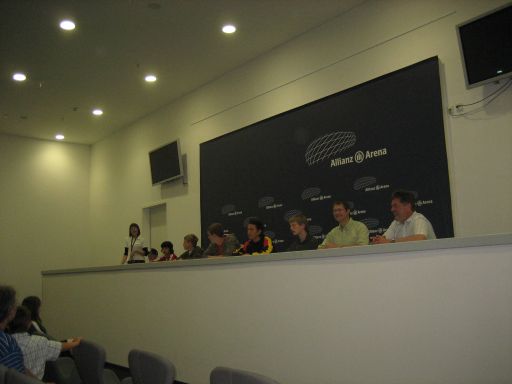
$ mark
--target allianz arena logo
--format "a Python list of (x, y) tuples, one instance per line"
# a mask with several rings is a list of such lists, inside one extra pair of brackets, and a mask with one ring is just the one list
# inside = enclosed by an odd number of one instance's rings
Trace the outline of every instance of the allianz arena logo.
[(374, 185), (378, 182), (377, 181), (376, 177), (370, 176), (366, 176), (360, 178), (355, 181), (353, 185), (353, 189), (357, 191), (370, 186)]
[(343, 152), (355, 145), (356, 141), (356, 136), (355, 132), (336, 131), (320, 137), (316, 139), (308, 145), (305, 155), (305, 160), (308, 165), (312, 166)]
[(233, 204), (225, 204), (221, 209), (221, 214), (224, 215), (231, 216), (235, 216), (242, 215), (243, 212), (242, 211), (238, 211), (236, 210), (236, 206)]
[(321, 193), (321, 189), (318, 187), (310, 187), (302, 191), (301, 195), (301, 199), (305, 201), (310, 200), (311, 202), (327, 200), (327, 199), (331, 199), (333, 197), (330, 195), (322, 195)]

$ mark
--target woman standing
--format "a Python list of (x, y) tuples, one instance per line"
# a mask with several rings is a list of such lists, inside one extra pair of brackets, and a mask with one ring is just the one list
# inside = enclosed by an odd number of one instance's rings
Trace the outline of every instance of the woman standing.
[(145, 257), (148, 253), (148, 248), (146, 247), (144, 239), (140, 235), (140, 227), (135, 223), (131, 223), (129, 229), (129, 237), (126, 239), (125, 244), (124, 253), (122, 259), (122, 264), (145, 263)]

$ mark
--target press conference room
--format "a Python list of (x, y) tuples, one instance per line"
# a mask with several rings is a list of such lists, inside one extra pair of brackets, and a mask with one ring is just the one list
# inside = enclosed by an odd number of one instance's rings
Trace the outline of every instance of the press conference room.
[[(135, 377), (130, 351), (146, 351), (173, 363), (172, 382), (193, 384), (252, 383), (512, 383), (512, 152), (512, 5), (504, 0), (399, 0), (125, 1), (23, 2), (8, 0), (0, 4), (1, 33), (0, 146), (2, 262), (0, 285), (14, 287), (18, 302), (28, 296), (41, 297), (41, 318), (55, 340), (79, 336), (104, 348), (106, 364), (115, 374)], [(288, 252), (294, 237), (288, 220), (298, 214), (306, 216), (309, 234), (320, 243), (337, 224), (331, 209), (335, 201), (349, 201), (351, 218), (366, 225), (370, 238), (384, 235), (394, 219), (390, 204), (393, 191), (403, 189), (415, 193), (415, 210), (431, 221), (437, 239)], [(250, 217), (259, 217), (273, 246), (271, 254), (232, 256), (169, 261), (121, 264), (131, 223), (137, 223), (148, 251), (170, 240), (177, 255), (183, 253), (184, 235), (195, 234), (202, 250), (210, 246), (208, 227), (214, 222), (244, 243)], [(78, 369), (77, 382), (88, 383)], [(229, 366), (231, 374), (214, 369)], [(237, 382), (236, 374), (250, 374)]]

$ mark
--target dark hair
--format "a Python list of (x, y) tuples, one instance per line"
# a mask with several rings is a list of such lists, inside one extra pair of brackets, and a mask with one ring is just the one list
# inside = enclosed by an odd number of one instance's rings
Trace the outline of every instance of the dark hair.
[(174, 253), (173, 246), (172, 242), (168, 241), (165, 241), (161, 243), (161, 248), (169, 248), (170, 252), (170, 253)]
[(394, 199), (398, 199), (401, 203), (405, 204), (409, 203), (411, 206), (411, 208), (414, 212), (415, 206), (415, 196), (413, 192), (405, 190), (397, 190), (392, 193), (392, 200)]
[(188, 235), (184, 236), (184, 240), (188, 242), (192, 243), (193, 247), (196, 247), (199, 239), (198, 238), (195, 234), (186, 234)]
[(332, 206), (334, 209), (334, 206), (338, 205), (342, 205), (346, 211), (347, 210), (350, 211), (352, 206), (353, 205), (348, 202), (343, 200), (337, 200), (333, 202)]
[(14, 318), (9, 325), (9, 329), (11, 333), (20, 333), (27, 332), (31, 325), (31, 312), (27, 307), (23, 306), (18, 306), (17, 309), (16, 314)]
[(149, 250), (149, 255), (151, 255), (158, 256), (158, 252), (155, 248), (151, 248), (150, 252)]
[(208, 227), (207, 232), (211, 235), (215, 235), (221, 237), (224, 235), (223, 228), (222, 224), (218, 223), (213, 223)]
[(256, 217), (249, 217), (247, 220), (247, 226), (250, 224), (255, 225), (257, 229), (262, 231), (262, 233), (264, 229), (264, 225), (262, 221)]
[(41, 322), (40, 313), (41, 301), (39, 297), (35, 296), (29, 296), (25, 298), (24, 298), (22, 302), (22, 306), (26, 307), (30, 312), (31, 316), (31, 319), (39, 323)]
[(141, 233), (139, 225), (136, 223), (131, 223), (129, 227), (129, 237), (131, 237), (131, 231), (132, 227), (138, 228), (137, 229), (138, 233), (137, 236), (140, 236), (140, 232)]
[(289, 225), (290, 224), (293, 222), (294, 222), (300, 225), (305, 225), (305, 229), (307, 230), (308, 224), (306, 216), (302, 214), (292, 215), (288, 220)]
[(0, 322), (3, 322), (8, 316), (11, 310), (14, 306), (16, 302), (16, 292), (12, 287), (8, 286), (0, 286)]

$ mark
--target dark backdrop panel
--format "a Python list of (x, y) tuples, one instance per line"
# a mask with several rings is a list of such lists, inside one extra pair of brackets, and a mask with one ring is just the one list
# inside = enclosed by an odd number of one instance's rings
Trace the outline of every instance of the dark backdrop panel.
[(453, 225), (441, 100), (438, 59), (432, 58), (408, 67), (204, 143), (200, 147), (201, 215), (203, 245), (207, 244), (206, 229), (211, 222), (222, 222), (227, 231), (235, 233), (240, 240), (245, 240), (244, 220), (250, 216), (257, 216), (265, 222), (268, 235), (273, 238), (277, 251), (284, 251), (292, 239), (287, 221), (288, 216), (298, 211), (304, 213), (310, 221), (310, 232), (320, 240), (336, 224), (331, 213), (332, 202), (337, 198), (353, 203), (353, 217), (366, 223), (372, 234), (382, 234), (394, 218), (389, 210), (391, 193), (395, 189), (406, 189), (416, 191), (418, 199), (417, 210), (429, 218), (438, 237), (453, 237)]

